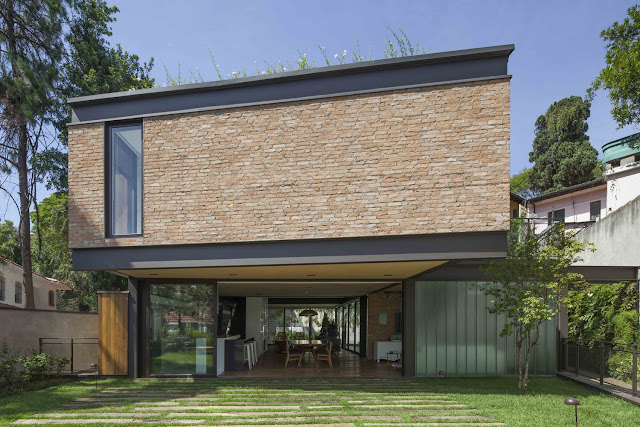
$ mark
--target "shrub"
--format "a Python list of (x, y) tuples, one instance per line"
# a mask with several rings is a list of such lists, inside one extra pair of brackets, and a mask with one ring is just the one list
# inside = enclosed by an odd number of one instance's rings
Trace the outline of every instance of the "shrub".
[(54, 375), (60, 376), (64, 368), (69, 362), (68, 358), (43, 353), (39, 353), (35, 350), (31, 350), (31, 357), (20, 358), (20, 361), (24, 369), (24, 374), (26, 380), (39, 380), (44, 379), (45, 376)]
[(9, 347), (6, 338), (3, 338), (0, 348), (0, 388), (4, 388), (10, 393), (12, 393), (16, 383), (20, 379), (16, 369), (16, 366), (19, 360), (16, 353), (12, 352)]

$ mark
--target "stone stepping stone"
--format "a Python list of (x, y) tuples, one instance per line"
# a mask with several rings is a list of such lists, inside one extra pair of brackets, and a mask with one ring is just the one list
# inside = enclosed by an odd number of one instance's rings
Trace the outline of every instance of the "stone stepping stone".
[(443, 423), (439, 422), (429, 423), (396, 423), (392, 424), (374, 423), (369, 423), (365, 422), (364, 425), (371, 426), (438, 426), (442, 427), (451, 426), (504, 426), (507, 424), (501, 423), (479, 423), (473, 422), (467, 423), (463, 422)]
[(452, 401), (438, 404), (433, 403), (407, 404), (402, 403), (396, 404), (390, 404), (368, 405), (358, 405), (354, 407), (354, 409), (363, 408), (410, 408), (433, 407), (464, 407), (464, 405), (456, 404)]
[[(292, 427), (340, 427), (354, 427), (354, 423), (337, 423), (315, 424), (308, 424), (286, 424), (287, 426)], [(229, 423), (225, 424), (224, 423), (208, 426), (198, 426), (201, 427), (217, 427), (221, 425), (231, 426), (238, 427), (256, 427), (257, 425), (261, 427), (282, 427), (284, 424), (245, 424)]]
[(122, 418), (98, 418), (76, 419), (63, 418), (59, 419), (52, 419), (22, 419), (16, 420), (11, 424), (27, 425), (68, 424), (94, 424), (98, 423), (119, 424), (141, 423), (180, 424), (199, 424), (204, 423), (204, 420), (169, 420)]
[(174, 401), (167, 401), (165, 402), (144, 402), (136, 403), (136, 405), (156, 406), (176, 406), (180, 405), (180, 402)]
[(133, 417), (137, 418), (146, 417), (153, 417), (158, 415), (158, 412), (141, 412), (137, 413), (131, 412), (92, 412), (82, 413), (74, 412), (72, 413), (52, 413), (34, 414), (33, 417), (44, 418), (62, 418), (77, 417), (82, 416), (99, 418), (100, 417), (126, 417), (128, 418)]
[[(425, 403), (457, 403), (453, 400), (431, 399), (425, 400), (401, 400), (397, 402), (389, 402), (389, 400), (382, 400), (378, 401), (380, 404), (393, 403), (393, 404), (397, 403), (397, 407), (404, 404), (411, 404), (413, 405)], [(346, 402), (349, 404), (362, 404), (377, 403), (370, 400), (350, 400)]]
[[(300, 410), (300, 406), (268, 406), (226, 405), (217, 405), (213, 406), (209, 405), (203, 405), (201, 406), (180, 406), (170, 408), (173, 410), (179, 409), (180, 410), (247, 410), (255, 409), (256, 410), (262, 410), (267, 412), (285, 410)], [(140, 408), (136, 408), (133, 410), (140, 411), (150, 411), (158, 408), (146, 407), (142, 407)]]
[(345, 421), (351, 419), (361, 420), (364, 419), (376, 420), (393, 421), (401, 421), (401, 417), (387, 416), (370, 417), (362, 416), (329, 416), (325, 417), (290, 417), (268, 418), (260, 418), (238, 419), (233, 421), (240, 423), (251, 423), (274, 422), (295, 422), (308, 421), (312, 422), (335, 421)]

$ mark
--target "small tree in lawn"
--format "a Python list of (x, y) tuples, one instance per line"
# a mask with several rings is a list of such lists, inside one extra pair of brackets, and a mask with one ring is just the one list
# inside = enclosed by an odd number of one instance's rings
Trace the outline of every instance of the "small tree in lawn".
[(501, 337), (515, 335), (518, 381), (518, 389), (525, 390), (527, 386), (531, 352), (540, 339), (540, 328), (543, 323), (552, 319), (558, 312), (566, 297), (560, 295), (566, 288), (584, 284), (583, 275), (569, 272), (569, 267), (580, 259), (579, 254), (585, 250), (590, 250), (591, 244), (576, 241), (566, 234), (563, 226), (559, 224), (542, 235), (536, 235), (526, 226), (514, 226), (509, 234), (509, 245), (507, 259), (489, 262), (482, 272), (489, 278), (486, 283), (478, 284), (482, 291), (491, 297), (493, 305), (488, 309), (491, 314), (505, 315), (505, 324), (501, 332)]

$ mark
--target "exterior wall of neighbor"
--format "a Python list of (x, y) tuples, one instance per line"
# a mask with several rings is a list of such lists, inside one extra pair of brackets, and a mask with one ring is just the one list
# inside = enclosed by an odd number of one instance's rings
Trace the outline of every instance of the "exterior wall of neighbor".
[(234, 242), (269, 240), (335, 238), (508, 230), (509, 224), (510, 93), (508, 79), (463, 83), (213, 111), (144, 118), (143, 177), (143, 237), (105, 239), (104, 194), (104, 123), (69, 126), (69, 239), (71, 248)]
[[(26, 303), (26, 298), (23, 285), (22, 294), (22, 303), (15, 303), (15, 286), (16, 282), (23, 283), (23, 271), (21, 267), (10, 262), (6, 262), (0, 265), (0, 273), (5, 281), (5, 296), (4, 300), (0, 300), (0, 304), (5, 304), (20, 308), (24, 308)], [(41, 310), (55, 310), (57, 301), (56, 291), (58, 287), (41, 276), (33, 274), (34, 296), (34, 300), (35, 308)], [(54, 291), (54, 306), (49, 306), (49, 291)]]
[[(1, 333), (0, 338), (6, 338), (9, 346), (12, 350), (26, 351), (39, 348), (39, 338), (98, 338), (98, 317), (97, 313), (50, 311), (52, 310), (34, 310), (11, 308), (0, 308), (0, 326)], [(74, 370), (90, 369), (90, 364), (97, 363), (97, 346), (93, 340), (91, 344), (74, 344)], [(43, 352), (69, 357), (70, 351), (66, 345), (44, 345)], [(88, 343), (87, 339), (79, 341)]]
[(575, 238), (579, 241), (592, 243), (597, 251), (593, 252), (585, 252), (581, 254), (582, 260), (574, 265), (581, 266), (623, 266), (638, 267), (640, 263), (640, 239), (637, 239), (640, 219), (640, 195), (632, 201), (592, 226), (583, 230), (576, 234)]
[[(490, 299), (470, 282), (446, 281), (417, 281), (416, 285), (415, 312), (415, 338), (416, 354), (415, 374), (422, 377), (439, 376), (440, 371), (445, 371), (447, 376), (510, 376), (516, 374), (515, 337), (499, 337), (504, 324), (504, 317), (490, 314), (487, 309), (490, 305)], [(535, 375), (556, 375), (556, 346), (557, 328), (555, 320), (544, 323), (539, 343), (534, 348), (532, 356), (530, 374)]]
[[(371, 361), (374, 357), (374, 345), (376, 341), (390, 341), (392, 334), (396, 334), (395, 313), (402, 313), (402, 294), (398, 293), (386, 294), (382, 292), (367, 295), (368, 304), (367, 311), (367, 344), (366, 355)], [(386, 313), (386, 324), (380, 324), (380, 313)]]
[(553, 210), (565, 209), (565, 224), (567, 229), (574, 228), (574, 223), (576, 228), (582, 227), (582, 224), (590, 222), (590, 203), (599, 200), (601, 204), (600, 218), (604, 218), (607, 214), (607, 188), (604, 184), (593, 188), (562, 195), (535, 203), (535, 217), (541, 219), (536, 224), (536, 233), (543, 231), (548, 225), (546, 221), (548, 213)]
[(640, 162), (633, 162), (609, 170), (606, 175), (607, 185), (607, 209), (609, 213), (615, 211), (628, 203), (640, 195)]

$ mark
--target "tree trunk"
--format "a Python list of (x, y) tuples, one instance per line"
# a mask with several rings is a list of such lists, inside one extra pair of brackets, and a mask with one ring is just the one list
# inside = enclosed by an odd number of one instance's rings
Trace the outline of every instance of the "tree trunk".
[(20, 222), (19, 231), (21, 246), (21, 250), (23, 274), (23, 285), (25, 293), (25, 308), (30, 309), (35, 309), (33, 281), (32, 269), (30, 219), (29, 212), (31, 203), (30, 196), (27, 164), (28, 142), (28, 131), (26, 123), (20, 123), (18, 133), (18, 154), (17, 158), (18, 166), (19, 186), (20, 208)]
[[(28, 157), (29, 143), (28, 128), (22, 107), (22, 101), (17, 96), (11, 96), (11, 103), (16, 120), (18, 141), (17, 154), (17, 164), (19, 184), (20, 211), (19, 234), (20, 238), (23, 273), (23, 286), (25, 293), (25, 309), (35, 309), (32, 273), (30, 221), (29, 211), (31, 203), (31, 196), (29, 187), (28, 164)], [(17, 43), (14, 28), (15, 24), (14, 13), (14, 0), (7, 0), (6, 4), (7, 28), (7, 42), (12, 69), (13, 79), (18, 80), (22, 79), (22, 73), (16, 62), (17, 52)]]
[(518, 384), (518, 389), (523, 390), (522, 362), (522, 338), (519, 330), (516, 336), (516, 352), (517, 362)]

